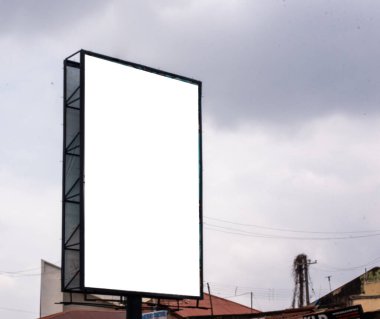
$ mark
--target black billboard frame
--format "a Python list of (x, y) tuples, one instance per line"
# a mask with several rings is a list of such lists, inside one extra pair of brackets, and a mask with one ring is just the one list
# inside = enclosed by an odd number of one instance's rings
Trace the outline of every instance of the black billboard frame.
[[(78, 292), (88, 294), (98, 294), (130, 297), (132, 301), (137, 298), (146, 297), (165, 299), (203, 299), (203, 165), (202, 142), (202, 82), (191, 78), (153, 68), (143, 65), (96, 53), (82, 49), (71, 55), (64, 60), (64, 93), (63, 112), (64, 116), (63, 135), (63, 157), (62, 198), (62, 245), (61, 290), (64, 292)], [(199, 277), (200, 279), (199, 296), (179, 295), (149, 292), (129, 291), (89, 287), (85, 287), (84, 282), (85, 275), (84, 271), (85, 260), (84, 256), (85, 206), (84, 186), (85, 140), (85, 69), (85, 55), (94, 57), (131, 67), (148, 72), (197, 85), (198, 89), (198, 133), (199, 195)], [(67, 218), (67, 206), (71, 201), (67, 191), (67, 179), (68, 156), (74, 156), (67, 145), (67, 129), (68, 125), (67, 116), (68, 111), (71, 107), (72, 99), (79, 92), (79, 98), (74, 100), (79, 103), (79, 108), (75, 109), (79, 111), (79, 131), (70, 144), (79, 138), (79, 157), (80, 161), (79, 192), (79, 202), (75, 201), (75, 205), (79, 204), (79, 222), (70, 236), (66, 236), (66, 232), (68, 227)], [(74, 93), (68, 96), (67, 92), (68, 80), (68, 68), (75, 68), (79, 70), (79, 86)], [(67, 268), (72, 267), (66, 255), (68, 251), (72, 250), (79, 251), (79, 263), (78, 268), (71, 278), (67, 278)], [(79, 231), (79, 242), (69, 244), (76, 231)], [(69, 286), (79, 278), (79, 285)], [(75, 56), (79, 56), (79, 62), (75, 60)], [(75, 183), (71, 188), (77, 187)]]

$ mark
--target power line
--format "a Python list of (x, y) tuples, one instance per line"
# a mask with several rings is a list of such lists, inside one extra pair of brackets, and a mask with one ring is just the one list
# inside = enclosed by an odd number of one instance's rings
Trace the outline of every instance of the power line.
[(0, 274), (16, 274), (32, 271), (40, 269), (42, 267), (33, 267), (35, 268), (30, 268), (22, 270), (14, 271), (1, 271), (0, 269)]
[(249, 227), (252, 227), (274, 231), (290, 232), (297, 233), (323, 234), (340, 234), (361, 233), (379, 233), (380, 231), (380, 230), (365, 230), (343, 231), (313, 231), (299, 230), (282, 228), (278, 228), (259, 225), (256, 224), (242, 223), (237, 222), (223, 219), (215, 218), (213, 217), (203, 216), (204, 218), (212, 220), (230, 224)]
[(290, 293), (286, 295), (280, 294), (277, 293), (275, 289), (269, 289), (267, 292), (263, 293), (258, 293), (254, 291), (248, 291), (245, 293), (239, 294), (235, 296), (236, 295), (231, 295), (220, 293), (214, 291), (213, 293), (214, 295), (218, 295), (223, 298), (226, 299), (240, 298), (244, 296), (249, 296), (252, 292), (256, 300), (265, 300), (269, 298), (275, 300), (287, 300), (291, 299), (291, 295)]
[[(258, 287), (246, 286), (227, 284), (218, 283), (212, 282), (208, 282), (214, 290), (221, 291), (227, 293), (224, 295), (233, 297), (247, 294), (251, 292), (252, 291), (256, 293), (257, 294), (262, 294), (260, 295), (268, 294), (268, 292), (271, 292), (276, 291), (276, 294), (281, 295), (287, 295), (293, 291), (292, 289), (288, 288), (262, 288)], [(235, 295), (236, 290), (242, 291), (240, 293)]]
[(14, 274), (0, 273), (0, 276), (5, 276), (13, 278), (19, 278), (30, 277), (41, 276), (41, 273), (24, 274)]
[(32, 314), (37, 315), (37, 313), (32, 311), (25, 310), (12, 308), (2, 307), (0, 307), (0, 310), (6, 311), (17, 312), (28, 313)]
[[(37, 275), (41, 275), (41, 273), (25, 274), (22, 273), (32, 272), (30, 271), (40, 270), (41, 268), (41, 266), (37, 267), (30, 268), (14, 271), (10, 271), (0, 270), (0, 275), (12, 276), (13, 277), (22, 276), (26, 276), (33, 275), (33, 276)], [(54, 263), (58, 263), (58, 260), (57, 262)], [(46, 271), (45, 273), (47, 273)]]
[[(221, 226), (212, 224), (204, 223), (206, 225), (205, 229), (226, 233), (232, 234), (249, 237), (276, 239), (300, 240), (348, 240), (366, 238), (380, 236), (380, 233), (364, 235), (341, 236), (339, 237), (308, 237), (292, 236), (272, 235), (260, 233), (256, 233), (236, 228), (226, 227)], [(212, 227), (206, 227), (210, 225)]]
[[(317, 267), (314, 268), (317, 269), (324, 271), (337, 271), (335, 272), (342, 271), (349, 271), (361, 269), (365, 269), (364, 268), (376, 263), (380, 261), (380, 257), (376, 257), (376, 258), (364, 264), (356, 266), (348, 267), (343, 267), (345, 268), (339, 267), (331, 266), (327, 264), (324, 265), (327, 266), (327, 268), (321, 267), (323, 268)], [(322, 267), (324, 264), (322, 262)]]

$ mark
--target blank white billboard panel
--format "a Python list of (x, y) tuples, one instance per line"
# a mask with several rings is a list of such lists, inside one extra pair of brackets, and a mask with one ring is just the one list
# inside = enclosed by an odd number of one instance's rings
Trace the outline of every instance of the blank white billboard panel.
[(84, 287), (109, 290), (199, 297), (201, 293), (200, 258), (200, 155), (199, 132), (199, 85), (165, 76), (128, 65), (85, 54), (84, 66), (85, 85), (84, 90), (84, 152)]

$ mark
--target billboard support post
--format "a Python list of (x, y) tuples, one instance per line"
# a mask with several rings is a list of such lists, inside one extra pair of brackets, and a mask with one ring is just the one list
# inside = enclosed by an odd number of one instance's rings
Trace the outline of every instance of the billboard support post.
[(142, 300), (141, 296), (131, 295), (127, 297), (126, 312), (126, 318), (129, 319), (141, 319), (142, 317)]

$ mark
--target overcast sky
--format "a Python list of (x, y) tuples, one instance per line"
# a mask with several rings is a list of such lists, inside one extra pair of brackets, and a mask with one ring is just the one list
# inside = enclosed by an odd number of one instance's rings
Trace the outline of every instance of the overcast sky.
[(380, 67), (380, 2), (367, 0), (348, 1), (258, 0), (224, 0), (54, 1), (0, 0), (0, 317), (12, 319), (36, 318), (39, 312), (40, 258), (60, 265), (62, 132), (62, 59), (82, 48), (197, 79), (203, 81), (204, 191), (204, 280), (210, 283), (212, 293), (248, 304), (250, 291), (254, 293), (253, 306), (261, 310), (274, 310), (289, 307), (292, 299), (293, 283), (291, 268), (296, 254), (304, 253), (319, 263), (311, 265), (312, 299), (318, 298), (329, 291), (327, 276), (331, 276), (331, 287), (336, 288), (372, 267), (380, 264), (380, 253), (375, 244), (380, 234)]

